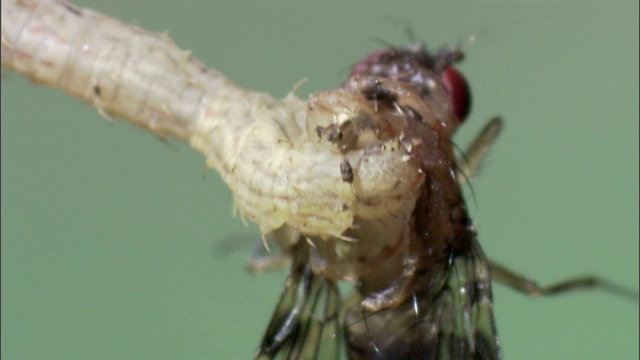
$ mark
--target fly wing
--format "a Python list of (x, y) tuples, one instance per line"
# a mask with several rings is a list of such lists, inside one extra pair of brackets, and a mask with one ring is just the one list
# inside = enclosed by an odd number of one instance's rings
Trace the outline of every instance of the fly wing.
[(300, 241), (293, 252), (293, 263), (281, 297), (268, 327), (263, 338), (259, 352), (255, 358), (260, 360), (273, 359), (289, 360), (306, 359), (339, 359), (342, 348), (341, 336), (337, 336), (341, 300), (336, 284), (332, 281), (320, 277), (312, 273), (308, 260), (308, 244), (304, 241)]
[(437, 339), (437, 359), (470, 359), (497, 360), (502, 358), (500, 346), (493, 315), (493, 309), (490, 272), (488, 263), (477, 241), (473, 239), (469, 253), (452, 256), (449, 266), (446, 270), (447, 280), (441, 292), (436, 298), (433, 305), (432, 318), (439, 328)]
[(493, 315), (490, 276), (488, 264), (477, 242), (474, 238), (468, 252), (461, 254), (450, 254), (449, 259), (437, 272), (427, 288), (419, 292), (417, 288), (412, 296), (397, 308), (387, 308), (374, 312), (364, 311), (358, 301), (350, 305), (345, 316), (345, 324), (347, 331), (347, 342), (350, 359), (427, 359), (450, 360), (498, 360), (502, 358)]

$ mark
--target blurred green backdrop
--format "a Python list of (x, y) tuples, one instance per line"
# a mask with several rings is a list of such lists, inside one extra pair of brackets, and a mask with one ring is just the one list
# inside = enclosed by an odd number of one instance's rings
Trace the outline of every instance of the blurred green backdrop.
[[(544, 283), (589, 271), (631, 287), (638, 288), (638, 126), (638, 2), (458, 2), (334, 3), (169, 1), (147, 2), (82, 0), (78, 3), (154, 31), (167, 31), (179, 45), (241, 85), (283, 97), (300, 78), (308, 77), (299, 94), (336, 87), (346, 76), (349, 65), (386, 42), (403, 46), (409, 42), (401, 24), (406, 24), (433, 48), (463, 43), (471, 34), (478, 39), (465, 47), (468, 58), (460, 67), (470, 81), (475, 98), (471, 118), (457, 138), (461, 146), (495, 113), (505, 116), (506, 129), (479, 175), (473, 179), (476, 201), (468, 201), (486, 254)], [(106, 121), (93, 110), (57, 91), (35, 87), (14, 74), (4, 74), (2, 81), (2, 358), (15, 359), (249, 359), (255, 351), (283, 284), (284, 271), (255, 278), (244, 273), (243, 261), (259, 231), (232, 217), (232, 197), (213, 170), (202, 179), (203, 159), (181, 144), (165, 143), (128, 125)], [(638, 304), (598, 292), (573, 294), (549, 299), (529, 299), (499, 285), (494, 286), (497, 323), (506, 359), (638, 359)], [(226, 253), (218, 248), (225, 240), (240, 244), (238, 252)]]

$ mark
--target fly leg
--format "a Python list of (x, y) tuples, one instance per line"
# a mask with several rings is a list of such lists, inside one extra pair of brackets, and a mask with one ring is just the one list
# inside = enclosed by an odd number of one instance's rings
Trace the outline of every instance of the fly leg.
[[(265, 246), (265, 240), (261, 239), (255, 240), (236, 237), (230, 237), (217, 242), (214, 251), (216, 257), (223, 258), (240, 250), (245, 251), (253, 240), (253, 245), (251, 249), (250, 254), (246, 262), (246, 268), (249, 273), (253, 275), (260, 275), (268, 271), (285, 269), (291, 265), (291, 254), (287, 252), (283, 252), (279, 246), (274, 246), (274, 249), (267, 250)], [(271, 233), (266, 235), (268, 241), (274, 239)]]
[(493, 261), (489, 260), (492, 278), (493, 279), (529, 296), (534, 297), (554, 295), (578, 290), (595, 289), (601, 289), (612, 294), (619, 296), (624, 297), (636, 302), (640, 301), (639, 295), (637, 291), (609, 282), (596, 276), (590, 275), (576, 277), (565, 280), (545, 287), (541, 286), (534, 281), (520, 274), (516, 273), (504, 266)]
[(458, 167), (455, 174), (458, 184), (460, 185), (464, 184), (467, 180), (478, 168), (488, 152), (491, 146), (494, 142), (503, 126), (503, 122), (501, 117), (497, 116), (489, 120), (489, 121), (484, 127), (464, 153), (461, 160), (458, 163)]
[[(258, 275), (268, 271), (284, 269), (291, 265), (292, 249), (302, 237), (299, 232), (287, 226), (283, 226), (267, 234), (267, 240), (262, 240), (255, 243), (251, 252), (251, 256), (247, 260), (247, 268), (250, 273), (254, 275)], [(270, 249), (265, 246), (265, 241), (276, 243), (275, 249)]]
[(259, 275), (269, 271), (284, 269), (291, 265), (291, 254), (283, 253), (280, 248), (267, 252), (263, 242), (258, 240), (253, 246), (250, 257), (247, 259), (246, 266), (247, 270), (253, 275)]
[[(532, 280), (511, 270), (506, 267), (489, 260), (492, 275), (493, 279), (529, 296), (533, 297), (554, 295), (578, 290), (595, 289), (601, 289), (615, 295), (625, 297), (634, 301), (639, 302), (640, 298), (637, 291), (617, 285), (593, 275), (588, 275), (572, 278), (547, 286), (543, 287)], [(481, 164), (503, 126), (502, 118), (494, 116), (484, 127), (464, 153), (456, 172), (456, 178), (459, 185), (464, 184), (474, 173)]]

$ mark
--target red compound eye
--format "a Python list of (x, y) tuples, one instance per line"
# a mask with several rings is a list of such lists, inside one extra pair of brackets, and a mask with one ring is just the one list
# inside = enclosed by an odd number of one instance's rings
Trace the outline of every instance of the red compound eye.
[(457, 70), (452, 67), (447, 67), (443, 72), (441, 76), (442, 81), (449, 93), (454, 114), (456, 115), (459, 121), (463, 121), (467, 116), (470, 110), (471, 104), (471, 95), (468, 84), (465, 79)]

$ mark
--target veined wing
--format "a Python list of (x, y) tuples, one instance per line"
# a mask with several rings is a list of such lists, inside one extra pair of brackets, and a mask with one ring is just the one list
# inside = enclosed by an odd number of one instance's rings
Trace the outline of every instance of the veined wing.
[(285, 287), (272, 318), (263, 338), (259, 352), (256, 356), (256, 360), (277, 359), (285, 360), (310, 359), (339, 359), (344, 350), (342, 344), (342, 337), (338, 334), (341, 299), (335, 282), (319, 277), (312, 272), (308, 259), (308, 243), (302, 239), (296, 246), (293, 253), (293, 260)]
[(436, 298), (433, 317), (439, 325), (438, 341), (438, 359), (502, 359), (501, 352), (494, 319), (489, 264), (475, 238), (468, 254), (453, 256), (452, 265), (447, 270), (448, 279), (445, 286)]
[(397, 308), (388, 308), (375, 312), (366, 312), (357, 304), (351, 305), (346, 314), (347, 342), (351, 359), (418, 359), (463, 360), (469, 359), (498, 360), (502, 357), (493, 316), (490, 276), (488, 263), (475, 238), (466, 254), (450, 254), (449, 261), (443, 265), (431, 283), (422, 291), (415, 290), (414, 295)]

